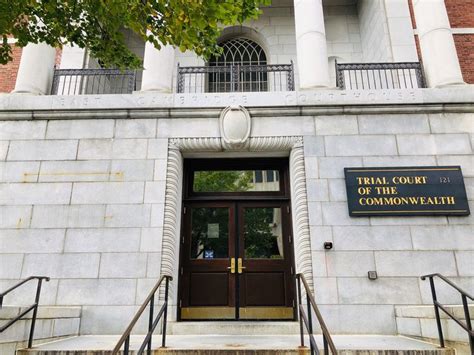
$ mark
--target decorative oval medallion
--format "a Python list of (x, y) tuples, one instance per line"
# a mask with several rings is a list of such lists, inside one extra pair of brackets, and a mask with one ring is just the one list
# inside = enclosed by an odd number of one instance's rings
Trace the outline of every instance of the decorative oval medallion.
[(251, 118), (248, 111), (243, 106), (229, 106), (222, 111), (220, 117), (220, 129), (221, 135), (225, 143), (234, 146), (240, 146), (244, 145), (250, 136), (251, 128)]

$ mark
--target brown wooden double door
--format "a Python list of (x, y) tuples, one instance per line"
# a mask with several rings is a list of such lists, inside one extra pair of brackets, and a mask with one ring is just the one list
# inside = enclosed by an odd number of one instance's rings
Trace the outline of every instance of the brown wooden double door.
[(258, 202), (234, 201), (200, 202), (186, 202), (184, 208), (184, 233), (181, 246), (180, 286), (179, 295), (180, 300), (179, 315), (180, 320), (193, 319), (295, 319), (294, 302), (293, 257), (289, 201), (262, 201)]

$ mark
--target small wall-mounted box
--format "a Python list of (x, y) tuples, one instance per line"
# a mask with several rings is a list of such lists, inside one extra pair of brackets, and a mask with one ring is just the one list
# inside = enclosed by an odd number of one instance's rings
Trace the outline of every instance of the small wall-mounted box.
[(331, 250), (333, 247), (333, 243), (331, 242), (324, 242), (324, 249), (327, 250)]
[(377, 272), (375, 271), (368, 271), (368, 279), (371, 280), (376, 280), (378, 277)]

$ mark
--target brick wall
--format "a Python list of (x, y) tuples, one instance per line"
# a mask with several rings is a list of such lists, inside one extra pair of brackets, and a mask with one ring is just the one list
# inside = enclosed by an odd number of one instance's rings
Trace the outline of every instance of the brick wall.
[(62, 48), (57, 48), (56, 50), (56, 54), (55, 63), (56, 67), (60, 67), (59, 66), (61, 62), (62, 52)]
[[(474, 34), (455, 34), (454, 38), (463, 75), (464, 79), (467, 83), (474, 84)], [(474, 28), (474, 0), (445, 0), (445, 1), (450, 22), (452, 28)]]
[(11, 92), (14, 88), (17, 74), (21, 56), (22, 49), (18, 47), (13, 47), (13, 60), (6, 65), (0, 65), (0, 93), (6, 93)]
[[(454, 39), (464, 79), (466, 83), (474, 84), (474, 34), (455, 34)], [(474, 28), (474, 0), (445, 0), (447, 10), (450, 23), (452, 28)]]
[(454, 35), (454, 39), (457, 50), (463, 76), (465, 82), (467, 83), (474, 84), (474, 34), (460, 34), (458, 35)]
[(450, 22), (452, 28), (463, 28), (474, 27), (474, 0), (445, 0), (445, 2)]

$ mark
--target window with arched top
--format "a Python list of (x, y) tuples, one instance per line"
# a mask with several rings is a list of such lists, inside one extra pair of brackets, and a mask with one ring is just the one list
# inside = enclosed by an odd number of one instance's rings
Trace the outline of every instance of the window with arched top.
[(233, 92), (238, 91), (243, 92), (264, 91), (268, 90), (267, 62), (266, 55), (262, 47), (255, 42), (249, 39), (241, 37), (237, 37), (221, 42), (220, 44), (222, 51), (221, 55), (212, 57), (208, 64), (210, 68), (208, 78), (208, 92)]

